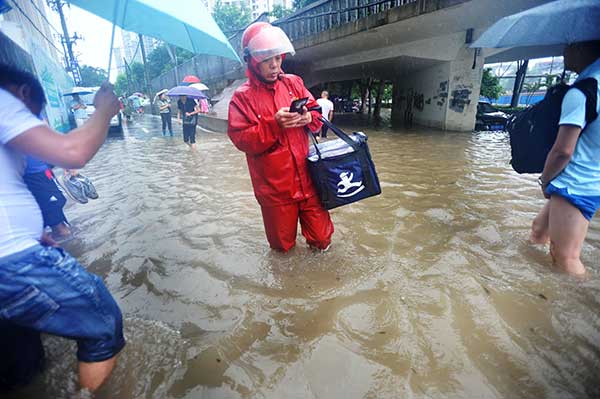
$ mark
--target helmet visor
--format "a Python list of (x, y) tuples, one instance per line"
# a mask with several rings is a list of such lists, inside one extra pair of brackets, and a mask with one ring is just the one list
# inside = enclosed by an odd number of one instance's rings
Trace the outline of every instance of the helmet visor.
[(294, 56), (295, 52), (293, 45), (283, 30), (278, 27), (271, 26), (261, 30), (258, 34), (249, 41), (247, 47), (250, 55), (255, 61), (260, 62), (277, 55), (289, 53)]

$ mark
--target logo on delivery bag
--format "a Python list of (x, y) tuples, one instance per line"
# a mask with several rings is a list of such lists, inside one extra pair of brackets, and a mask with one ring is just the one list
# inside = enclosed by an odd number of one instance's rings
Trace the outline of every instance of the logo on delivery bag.
[(343, 172), (339, 174), (340, 180), (337, 184), (337, 196), (343, 198), (351, 197), (357, 194), (362, 191), (366, 187), (362, 184), (362, 180), (353, 183), (354, 174), (351, 172)]

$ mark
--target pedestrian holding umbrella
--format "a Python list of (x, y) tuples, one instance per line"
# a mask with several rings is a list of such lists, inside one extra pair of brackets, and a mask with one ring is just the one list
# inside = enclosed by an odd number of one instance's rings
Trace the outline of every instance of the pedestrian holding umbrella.
[(202, 91), (206, 90), (210, 90), (209, 89), (205, 84), (201, 83), (193, 83), (189, 85), (189, 86), (197, 89)]
[(168, 91), (167, 89), (163, 89), (156, 94), (155, 99), (158, 97), (156, 103), (159, 109), (159, 113), (161, 118), (162, 124), (162, 132), (163, 136), (166, 136), (166, 131), (168, 127), (168, 129), (171, 137), (173, 137), (173, 134), (171, 118), (172, 114), (171, 109), (171, 102), (166, 95)]
[(189, 86), (176, 86), (168, 91), (166, 95), (173, 96), (179, 96), (178, 104), (178, 118), (183, 127), (183, 134), (184, 142), (189, 145), (192, 149), (196, 149), (196, 127), (198, 120), (198, 115), (201, 111), (200, 107), (196, 104), (195, 99), (207, 99), (206, 95), (197, 89)]
[(167, 94), (169, 96), (185, 96), (196, 99), (207, 98), (207, 96), (200, 90), (194, 87), (188, 86), (176, 86), (168, 91)]
[[(198, 106), (200, 107), (201, 113), (205, 113), (204, 114), (209, 112), (209, 103), (207, 99), (208, 98), (200, 98), (202, 99), (197, 99), (195, 100)], [(188, 86), (202, 91), (210, 89), (207, 86), (202, 83), (194, 83)]]
[(180, 85), (184, 86), (188, 85), (201, 83), (201, 80), (196, 76), (192, 75), (188, 75), (184, 77)]

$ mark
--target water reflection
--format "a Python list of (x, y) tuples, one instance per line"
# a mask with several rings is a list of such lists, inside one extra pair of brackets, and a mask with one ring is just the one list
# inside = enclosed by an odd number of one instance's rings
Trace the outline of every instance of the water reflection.
[[(592, 222), (582, 259), (591, 271), (592, 278), (582, 284), (548, 271), (547, 249), (526, 243), (530, 222), (543, 203), (533, 177), (515, 175), (508, 166), (509, 150), (505, 133), (447, 133), (423, 130), (366, 129), (384, 194), (332, 212), (336, 230), (330, 252), (313, 254), (298, 236), (298, 246), (287, 255), (270, 252), (266, 244), (260, 213), (251, 189), (245, 159), (222, 134), (199, 133), (199, 152), (189, 152), (179, 139), (161, 138), (158, 124), (150, 119), (127, 130), (124, 140), (110, 141), (87, 169), (100, 194), (100, 200), (67, 209), (78, 232), (67, 248), (92, 270), (103, 277), (125, 312), (128, 343), (113, 378), (98, 396), (104, 398), (341, 398), (456, 397), (499, 398), (533, 397), (578, 398), (599, 396), (600, 331), (598, 278), (600, 237), (597, 221)], [(50, 359), (49, 370), (20, 397), (68, 397), (76, 383), (74, 346), (54, 337), (46, 340)]]

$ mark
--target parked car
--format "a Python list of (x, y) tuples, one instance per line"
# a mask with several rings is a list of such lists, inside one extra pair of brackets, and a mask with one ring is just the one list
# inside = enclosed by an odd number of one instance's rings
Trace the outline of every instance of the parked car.
[(334, 96), (331, 100), (334, 104), (334, 112), (342, 113), (343, 112), (350, 113), (359, 112), (359, 106), (360, 102), (358, 100), (354, 100), (346, 97)]
[(510, 115), (504, 112), (500, 111), (489, 103), (488, 102), (480, 101), (477, 107), (475, 130), (480, 131), (490, 130), (491, 131), (505, 130)]
[[(123, 132), (122, 123), (122, 117), (120, 112), (111, 119), (109, 127), (109, 133), (115, 133), (120, 134)], [(95, 107), (93, 101), (95, 94), (87, 94), (81, 96), (82, 101), (87, 105), (85, 110), (87, 114), (88, 118), (95, 112)]]

